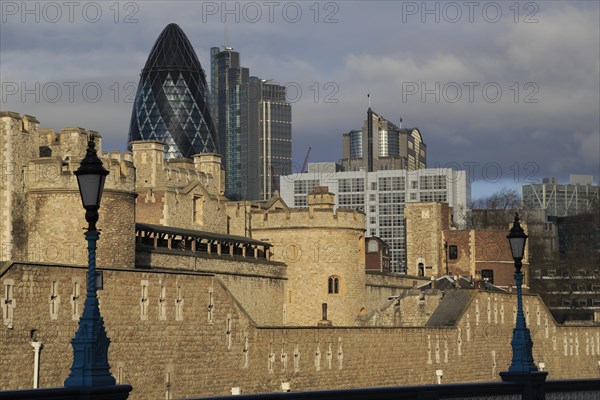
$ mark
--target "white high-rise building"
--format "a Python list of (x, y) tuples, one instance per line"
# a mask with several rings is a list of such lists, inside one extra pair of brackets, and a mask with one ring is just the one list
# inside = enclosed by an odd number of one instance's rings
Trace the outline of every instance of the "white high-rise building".
[(405, 272), (406, 254), (404, 208), (405, 203), (435, 201), (446, 202), (453, 210), (453, 222), (459, 226), (465, 223), (466, 212), (470, 203), (470, 183), (466, 171), (456, 171), (445, 168), (412, 170), (382, 170), (373, 172), (359, 171), (340, 171), (335, 163), (311, 163), (307, 173), (299, 173), (281, 177), (280, 187), (283, 200), (291, 207), (307, 207), (307, 195), (317, 186), (327, 186), (335, 196), (336, 207), (361, 209), (366, 215), (366, 236), (377, 236), (388, 244), (391, 254), (391, 268), (393, 272)]
[(587, 175), (570, 175), (570, 180), (568, 184), (562, 184), (557, 182), (556, 178), (544, 178), (541, 184), (529, 184), (521, 186), (521, 192), (523, 208), (528, 209), (544, 209), (548, 216), (562, 217), (588, 213), (592, 210), (592, 205), (600, 200), (600, 186), (593, 184), (593, 176)]

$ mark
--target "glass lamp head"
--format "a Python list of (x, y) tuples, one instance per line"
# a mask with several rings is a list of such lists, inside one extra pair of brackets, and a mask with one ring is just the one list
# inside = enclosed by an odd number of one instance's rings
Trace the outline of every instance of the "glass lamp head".
[(513, 259), (521, 260), (524, 255), (525, 245), (528, 235), (526, 235), (519, 222), (519, 218), (518, 213), (515, 213), (515, 217), (513, 225), (507, 237), (509, 241), (510, 246)]
[(73, 173), (76, 175), (83, 206), (86, 209), (99, 209), (106, 177), (109, 173), (103, 166), (101, 161), (98, 157), (95, 148), (95, 144), (92, 136), (90, 135), (88, 143), (88, 147), (84, 158), (81, 162), (78, 170)]

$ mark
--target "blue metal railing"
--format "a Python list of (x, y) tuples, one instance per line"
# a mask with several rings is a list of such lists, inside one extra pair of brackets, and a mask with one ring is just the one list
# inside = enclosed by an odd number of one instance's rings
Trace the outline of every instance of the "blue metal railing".
[[(201, 398), (195, 400), (308, 400), (332, 400), (336, 399), (367, 400), (387, 400), (410, 399), (435, 400), (448, 399), (471, 399), (475, 398), (488, 400), (501, 399), (505, 400), (510, 399), (522, 400), (526, 398), (525, 394), (527, 385), (509, 382), (487, 382), (481, 383), (447, 384), (419, 386), (369, 388), (319, 391), (259, 394)], [(600, 399), (600, 379), (580, 379), (576, 380), (567, 380), (547, 381), (542, 386), (542, 390), (535, 395), (534, 399), (544, 399), (546, 394), (553, 398), (580, 400), (595, 399)], [(554, 396), (554, 394), (561, 394), (561, 396)]]

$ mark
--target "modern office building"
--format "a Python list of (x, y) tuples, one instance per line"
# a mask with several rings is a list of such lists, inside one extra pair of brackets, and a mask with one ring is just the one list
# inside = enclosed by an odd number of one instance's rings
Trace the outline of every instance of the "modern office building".
[(406, 169), (411, 170), (426, 168), (426, 146), (418, 129), (414, 128), (408, 129), (397, 126), (368, 108), (367, 117), (361, 130), (353, 130), (343, 135), (343, 157), (341, 163), (346, 171), (357, 171), (362, 170), (369, 171)]
[(143, 140), (157, 140), (166, 143), (165, 158), (191, 157), (200, 153), (219, 153), (215, 127), (211, 116), (208, 98), (209, 93), (205, 73), (188, 38), (177, 24), (169, 24), (160, 34), (153, 47), (142, 71), (132, 112), (128, 142)]
[(214, 116), (222, 157), (222, 161), (226, 172), (225, 177), (226, 184), (225, 195), (231, 199), (235, 200), (248, 198), (248, 147), (249, 141), (248, 132), (248, 89), (249, 69), (240, 66), (240, 54), (230, 47), (226, 47), (222, 50), (218, 47), (211, 47), (211, 90)]
[(280, 177), (292, 173), (292, 106), (286, 99), (286, 87), (255, 77), (250, 77), (248, 94), (249, 124), (248, 159), (248, 199), (268, 200), (279, 187)]
[(404, 207), (406, 203), (435, 201), (448, 203), (453, 210), (453, 222), (459, 226), (465, 222), (466, 210), (470, 202), (470, 184), (466, 171), (456, 171), (448, 169), (393, 170), (365, 171), (336, 171), (332, 169), (333, 163), (310, 163), (309, 172), (288, 175), (281, 178), (281, 196), (285, 203), (294, 207), (307, 207), (307, 196), (316, 186), (327, 186), (330, 192), (335, 193), (335, 207), (358, 209), (366, 213), (366, 236), (377, 236), (386, 242), (391, 251), (391, 272), (406, 272), (406, 252)]
[(291, 173), (291, 105), (286, 99), (286, 91), (285, 87), (254, 76), (250, 77), (248, 68), (240, 67), (240, 54), (229, 47), (222, 49), (214, 46), (211, 50), (211, 87), (213, 110), (226, 176), (226, 196), (233, 200), (249, 199), (256, 200), (268, 200), (277, 188), (279, 177)]
[(567, 216), (571, 216), (590, 212), (593, 203), (600, 201), (600, 186), (593, 184), (593, 177), (590, 175), (570, 175), (570, 179), (568, 184), (561, 184), (557, 182), (556, 178), (544, 178), (541, 184), (529, 184), (521, 186), (522, 203), (524, 209), (540, 209), (545, 210), (548, 216), (562, 217)]

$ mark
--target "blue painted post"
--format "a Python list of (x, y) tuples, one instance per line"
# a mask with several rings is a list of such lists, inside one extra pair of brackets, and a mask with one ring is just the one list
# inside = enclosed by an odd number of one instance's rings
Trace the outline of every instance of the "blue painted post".
[(70, 375), (64, 382), (65, 387), (94, 386), (107, 386), (117, 384), (114, 378), (110, 373), (110, 369), (108, 361), (108, 348), (110, 341), (106, 333), (98, 302), (96, 284), (96, 242), (101, 234), (94, 228), (87, 231), (85, 237), (88, 243), (87, 293), (83, 312), (79, 322), (78, 330), (71, 342), (73, 347), (74, 357)]
[(516, 282), (517, 290), (517, 315), (516, 322), (511, 342), (512, 350), (512, 360), (508, 371), (500, 373), (501, 379), (506, 382), (513, 382), (523, 384), (522, 400), (533, 400), (544, 399), (544, 384), (547, 374), (545, 371), (539, 371), (533, 360), (532, 350), (533, 344), (529, 330), (526, 325), (526, 322), (523, 311), (522, 296), (522, 289), (523, 275), (521, 271), (526, 239), (527, 237), (520, 225), (518, 214), (515, 214), (514, 224), (508, 236), (515, 267), (514, 277)]
[(524, 315), (522, 301), (522, 288), (523, 274), (520, 272), (515, 272), (514, 276), (517, 288), (517, 312), (516, 325), (513, 331), (513, 337), (511, 342), (512, 348), (512, 361), (508, 372), (517, 372), (524, 373), (538, 371), (537, 367), (534, 363), (532, 352), (533, 343), (531, 338), (530, 331), (527, 327)]

